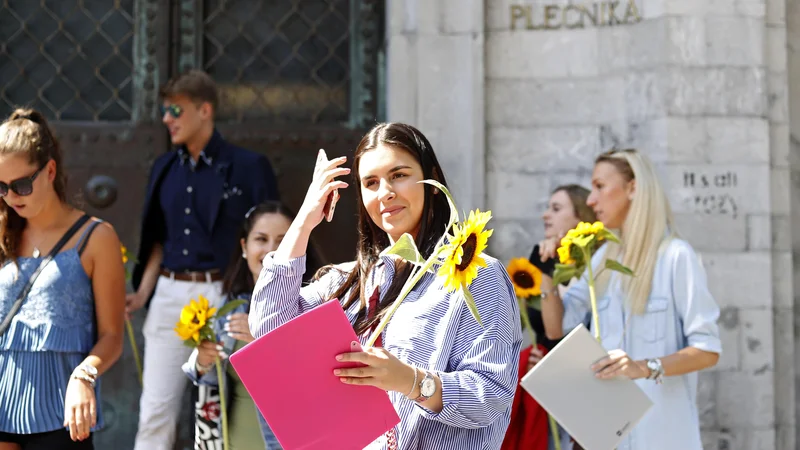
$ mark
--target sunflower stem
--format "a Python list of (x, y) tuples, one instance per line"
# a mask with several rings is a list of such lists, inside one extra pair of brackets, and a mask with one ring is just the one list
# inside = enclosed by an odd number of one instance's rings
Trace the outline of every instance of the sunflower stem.
[(402, 302), (421, 278), (436, 261), (443, 247), (436, 249), (426, 261), (424, 265), (415, 272), (412, 269), (412, 274), (404, 285), (400, 293), (396, 299), (366, 343), (367, 348), (373, 346), (393, 315), (399, 307)]
[(535, 332), (532, 327), (527, 310), (527, 304), (524, 298), (518, 297), (518, 301), (520, 313), (521, 318), (522, 318), (525, 330), (528, 332), (533, 348), (536, 348), (537, 342), (537, 336)]
[(227, 412), (225, 396), (225, 388), (224, 375), (219, 354), (215, 358), (215, 363), (218, 381), (218, 387), (220, 399), (220, 406), (222, 422), (223, 450), (229, 450), (229, 445), (228, 427), (227, 418)]
[(137, 370), (137, 377), (141, 387), (143, 383), (142, 378), (142, 366), (137, 344), (135, 339), (135, 335), (132, 324), (130, 320), (126, 318), (125, 320), (127, 332), (135, 362)]
[(555, 450), (561, 450), (560, 434), (558, 430), (557, 424), (554, 418), (548, 413), (549, 424), (550, 422), (551, 431), (554, 440)]
[(595, 280), (593, 275), (593, 271), (590, 251), (586, 248), (582, 248), (583, 253), (586, 264), (588, 279), (588, 283), (592, 315), (593, 322), (594, 336), (598, 343), (601, 343), (601, 336), (600, 332), (599, 319), (595, 289)]

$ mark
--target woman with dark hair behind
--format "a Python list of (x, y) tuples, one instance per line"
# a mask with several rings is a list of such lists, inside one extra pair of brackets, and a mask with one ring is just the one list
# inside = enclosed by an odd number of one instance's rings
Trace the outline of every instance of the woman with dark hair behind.
[[(546, 411), (528, 394), (518, 387), (513, 406), (511, 422), (508, 429), (502, 450), (556, 450), (555, 438), (549, 425)], [(577, 226), (580, 221), (593, 223), (597, 219), (594, 212), (586, 203), (591, 190), (576, 184), (560, 185), (552, 191), (547, 208), (542, 216), (545, 238), (562, 235), (568, 230)], [(546, 335), (541, 311), (529, 306), (527, 310), (529, 318), (537, 339), (536, 345), (524, 345), (520, 357), (519, 380), (531, 370), (538, 361), (560, 341), (548, 339)], [(536, 244), (528, 260), (544, 274), (552, 276), (555, 266), (555, 259), (541, 257), (540, 244)], [(570, 437), (560, 424), (558, 430), (562, 450), (574, 449)], [(560, 286), (558, 289), (565, 290), (567, 286)]]
[[(294, 216), (282, 203), (270, 201), (255, 206), (246, 214), (239, 237), (240, 248), (235, 251), (224, 277), (222, 287), (226, 302), (238, 299), (249, 300), (266, 254), (276, 249), (289, 228)], [(220, 343), (204, 342), (191, 356), (182, 369), (198, 387), (200, 401), (196, 410), (195, 441), (220, 440), (222, 435), (209, 432), (213, 428), (219, 429), (219, 417), (209, 417), (208, 410), (214, 410), (218, 401), (218, 379), (213, 365), (217, 355), (224, 359), (254, 339), (248, 328), (249, 303), (236, 308), (227, 318), (221, 318), (215, 325), (216, 334), (220, 337)], [(232, 366), (226, 366), (226, 393), (228, 402), (230, 450), (252, 449), (265, 446), (267, 450), (280, 449), (280, 445), (264, 420)], [(309, 260), (307, 267), (311, 275), (320, 266), (315, 256)], [(215, 406), (209, 409), (209, 403)]]
[(32, 110), (16, 110), (0, 127), (0, 288), (0, 450), (80, 450), (93, 448), (92, 433), (103, 426), (99, 380), (122, 354), (125, 281), (120, 242), (113, 227), (73, 207), (67, 200), (67, 186), (60, 145), (42, 114)]
[[(463, 293), (447, 290), (441, 277), (426, 272), (397, 309), (373, 347), (338, 355), (338, 361), (358, 361), (366, 366), (353, 369), (331, 369), (343, 384), (375, 387), (387, 391), (401, 422), (370, 445), (369, 449), (475, 450), (500, 448), (507, 425), (516, 385), (521, 335), (519, 314), (512, 284), (502, 264), (474, 248), (464, 251), (459, 270), (485, 259), (485, 265), (469, 287), (483, 324), (477, 322), (467, 306)], [(411, 273), (411, 264), (381, 252), (408, 232), (424, 259), (430, 256), (448, 224), (450, 209), (446, 195), (421, 180), (432, 179), (446, 186), (445, 177), (430, 143), (418, 129), (401, 123), (378, 124), (364, 136), (355, 151), (352, 171), (358, 208), (358, 240), (356, 261), (337, 266), (306, 286), (302, 286), (308, 240), (312, 231), (322, 220), (328, 197), (348, 184), (335, 178), (351, 174), (351, 169), (341, 167), (348, 159), (344, 157), (329, 160), (321, 150), (304, 203), (277, 251), (267, 255), (253, 295), (250, 327), (254, 336), (264, 335), (304, 312), (338, 298), (363, 346), (393, 303)], [(473, 232), (466, 240), (472, 243), (477, 236)], [(358, 417), (354, 417), (353, 427), (358, 426)]]

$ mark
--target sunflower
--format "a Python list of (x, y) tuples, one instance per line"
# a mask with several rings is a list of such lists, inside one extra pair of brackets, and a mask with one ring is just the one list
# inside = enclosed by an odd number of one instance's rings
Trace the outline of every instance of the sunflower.
[(486, 267), (486, 262), (480, 255), (487, 247), (488, 239), (494, 231), (483, 229), (491, 218), (491, 212), (471, 211), (467, 220), (461, 224), (454, 224), (454, 236), (452, 240), (445, 248), (443, 252), (444, 260), (438, 272), (438, 276), (443, 277), (445, 289), (449, 292), (454, 292), (462, 287), (466, 289), (477, 276), (478, 267)]
[(184, 340), (191, 339), (199, 344), (200, 340), (200, 332), (206, 326), (208, 321), (216, 312), (216, 308), (210, 307), (207, 299), (203, 295), (198, 295), (198, 301), (191, 299), (189, 304), (183, 307), (180, 314), (180, 318), (174, 330)]
[(182, 340), (186, 341), (190, 340), (194, 342), (199, 343), (200, 339), (200, 331), (202, 327), (200, 327), (195, 324), (184, 324), (179, 322), (174, 329), (174, 330), (179, 336)]
[(542, 272), (526, 258), (515, 258), (510, 261), (507, 269), (516, 293), (517, 297), (524, 298), (541, 295), (541, 290)]

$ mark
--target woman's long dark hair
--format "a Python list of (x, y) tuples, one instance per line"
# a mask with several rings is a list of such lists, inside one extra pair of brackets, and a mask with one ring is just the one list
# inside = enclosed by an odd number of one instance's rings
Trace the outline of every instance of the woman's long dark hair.
[[(254, 290), (255, 281), (245, 258), (242, 257), (242, 252), (239, 243), (242, 239), (246, 241), (256, 222), (265, 214), (280, 214), (287, 218), (290, 222), (294, 220), (295, 214), (282, 203), (274, 201), (266, 201), (255, 206), (246, 214), (242, 224), (231, 259), (223, 279), (222, 291), (224, 295), (232, 297), (245, 293), (249, 294)], [(312, 244), (310, 244), (307, 252), (306, 261), (307, 270), (304, 279), (308, 280), (321, 265), (320, 259)]]
[[(46, 119), (40, 112), (30, 109), (16, 109), (0, 127), (0, 155), (20, 154), (26, 156), (29, 162), (38, 168), (42, 168), (51, 160), (55, 161), (56, 167), (56, 175), (52, 186), (61, 202), (66, 202), (66, 191), (67, 177), (62, 164), (62, 153), (60, 145), (49, 126)], [(19, 245), (26, 221), (4, 202), (0, 200), (0, 264), (18, 257)]]
[[(330, 298), (344, 299), (342, 306), (346, 309), (356, 302), (360, 302), (361, 307), (354, 326), (357, 335), (364, 333), (380, 320), (385, 312), (400, 293), (402, 287), (410, 275), (412, 265), (398, 261), (395, 275), (377, 309), (377, 314), (370, 318), (366, 316), (364, 307), (371, 293), (365, 292), (365, 285), (368, 275), (378, 261), (380, 252), (390, 245), (389, 237), (386, 232), (373, 222), (364, 206), (360, 191), (359, 164), (362, 156), (380, 145), (385, 145), (406, 151), (414, 157), (421, 166), (424, 179), (433, 179), (447, 187), (443, 172), (430, 143), (422, 133), (412, 126), (400, 123), (385, 123), (377, 125), (363, 137), (355, 152), (351, 174), (353, 175), (358, 207), (358, 235), (356, 265), (344, 282)], [(418, 233), (415, 240), (420, 253), (426, 258), (430, 256), (446, 227), (450, 216), (450, 209), (445, 195), (428, 184), (424, 184), (424, 206)]]

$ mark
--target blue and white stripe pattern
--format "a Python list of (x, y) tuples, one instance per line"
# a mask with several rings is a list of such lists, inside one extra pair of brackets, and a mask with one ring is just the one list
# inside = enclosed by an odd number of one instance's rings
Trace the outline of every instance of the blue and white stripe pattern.
[[(442, 381), (443, 410), (435, 414), (405, 397), (406, 393), (390, 392), (389, 396), (402, 420), (396, 429), (399, 449), (451, 450), (499, 449), (505, 436), (516, 386), (520, 347), (522, 342), (519, 314), (511, 282), (503, 266), (495, 259), (484, 255), (489, 267), (479, 269), (478, 276), (470, 287), (483, 323), (482, 328), (472, 316), (465, 303), (463, 295), (447, 293), (433, 274), (426, 274), (401, 305), (383, 332), (384, 347), (401, 360), (438, 374)], [(305, 270), (305, 256), (288, 261), (276, 261), (270, 253), (263, 261), (263, 268), (256, 286), (251, 304), (250, 327), (253, 336), (259, 337), (328, 299), (345, 278), (345, 273), (332, 269), (318, 281), (300, 288)], [(394, 263), (390, 257), (384, 257), (366, 284), (367, 292), (373, 292), (380, 281), (381, 299), (394, 275)], [(355, 320), (359, 306), (358, 301), (345, 311), (352, 324)], [(351, 263), (341, 268), (347, 270), (353, 267)], [(364, 345), (368, 336), (363, 336), (361, 340)]]
[[(6, 332), (0, 339), (0, 431), (17, 434), (27, 434), (53, 431), (63, 428), (66, 388), (73, 370), (85, 359), (96, 341), (94, 298), (91, 281), (85, 272), (77, 249), (79, 245), (56, 255), (35, 281), (28, 296)], [(12, 263), (5, 264), (0, 270), (0, 318), (6, 315), (32, 273), (37, 269), (42, 259), (22, 257), (18, 259), (19, 269)], [(95, 392), (97, 404), (97, 430), (103, 426), (99, 379)]]

